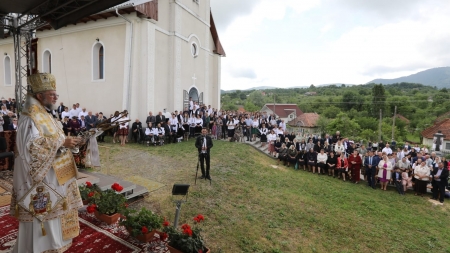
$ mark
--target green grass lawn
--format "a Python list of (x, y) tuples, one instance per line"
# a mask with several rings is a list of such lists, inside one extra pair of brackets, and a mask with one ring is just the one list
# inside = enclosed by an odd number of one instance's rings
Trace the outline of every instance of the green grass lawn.
[[(170, 191), (172, 183), (187, 183), (191, 184), (188, 202), (182, 205), (180, 222), (188, 222), (192, 225), (192, 217), (199, 213), (205, 215), (206, 221), (203, 225), (205, 241), (213, 252), (371, 252), (450, 252), (450, 243), (448, 233), (450, 226), (448, 202), (443, 206), (433, 206), (428, 200), (428, 196), (422, 198), (414, 196), (410, 190), (405, 197), (398, 195), (393, 188), (386, 192), (370, 188), (363, 182), (358, 185), (340, 181), (327, 176), (322, 176), (281, 166), (277, 169), (271, 168), (276, 162), (248, 145), (218, 141), (214, 141), (211, 164), (212, 185), (202, 179), (194, 186), (194, 179), (197, 156), (193, 141), (153, 148), (128, 143), (127, 147), (165, 158), (176, 167), (176, 175), (165, 179), (168, 186), (150, 194), (145, 201), (146, 205), (172, 220), (175, 213), (175, 208)], [(113, 150), (119, 147), (111, 145)]]

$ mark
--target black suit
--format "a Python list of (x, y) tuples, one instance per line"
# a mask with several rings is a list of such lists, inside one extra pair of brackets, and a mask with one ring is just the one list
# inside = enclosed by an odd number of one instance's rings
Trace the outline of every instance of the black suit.
[(58, 106), (57, 110), (59, 118), (60, 120), (62, 116), (63, 115), (61, 115), (64, 110), (65, 105), (64, 107), (64, 105), (59, 105), (61, 106)]
[[(376, 182), (375, 176), (376, 174), (376, 169), (380, 160), (381, 159), (377, 156), (371, 156), (373, 157), (368, 156), (366, 158), (365, 156), (364, 165), (366, 170), (366, 174), (368, 183), (368, 186), (375, 188)], [(371, 167), (368, 166), (371, 165)]]
[[(210, 150), (213, 146), (212, 138), (209, 136), (205, 135), (205, 136), (201, 135), (197, 137), (195, 144), (195, 146), (198, 150), (199, 154), (199, 158), (201, 167), (202, 177), (203, 178), (211, 179), (210, 176)], [(203, 148), (205, 144), (206, 146), (206, 153), (202, 153), (202, 146)], [(205, 169), (204, 163), (206, 159), (206, 172)], [(205, 141), (205, 137), (206, 139), (206, 144)]]
[(438, 168), (434, 168), (431, 174), (433, 178), (432, 182), (433, 188), (433, 198), (437, 200), (439, 194), (439, 201), (442, 202), (444, 201), (445, 192), (445, 188), (448, 183), (449, 171), (444, 165), (444, 167), (439, 177), (440, 181), (437, 181), (434, 177), (438, 172)]
[(165, 116), (163, 115), (157, 115), (156, 118), (156, 125), (159, 123), (163, 124), (161, 123), (165, 122)]

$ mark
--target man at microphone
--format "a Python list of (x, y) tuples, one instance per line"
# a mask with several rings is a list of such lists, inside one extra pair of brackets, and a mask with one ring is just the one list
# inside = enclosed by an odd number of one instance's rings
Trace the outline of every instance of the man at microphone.
[[(197, 137), (195, 144), (195, 145), (199, 152), (199, 156), (201, 168), (202, 175), (199, 179), (206, 179), (204, 178), (211, 180), (210, 173), (210, 150), (213, 146), (212, 138), (206, 134), (208, 130), (206, 128), (202, 128), (201, 135)], [(206, 173), (204, 163), (206, 159)]]

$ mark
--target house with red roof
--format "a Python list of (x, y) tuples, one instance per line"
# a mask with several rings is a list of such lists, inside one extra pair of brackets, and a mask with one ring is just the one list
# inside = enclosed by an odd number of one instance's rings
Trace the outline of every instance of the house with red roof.
[(421, 135), (423, 139), (422, 144), (432, 147), (433, 145), (434, 135), (440, 131), (444, 136), (443, 145), (443, 149), (442, 151), (446, 152), (450, 152), (450, 118), (448, 118), (434, 123), (434, 125), (428, 128), (427, 128), (421, 132)]
[(319, 119), (320, 116), (316, 113), (303, 113), (295, 119), (292, 120), (287, 123), (289, 127), (298, 129), (298, 132), (307, 133), (316, 133), (318, 128), (317, 123)]
[(260, 111), (260, 112), (264, 113), (265, 112), (269, 115), (275, 114), (276, 117), (281, 119), (282, 120), (286, 123), (294, 119), (303, 114), (303, 113), (298, 107), (296, 104), (275, 104), (271, 103), (273, 104), (265, 104)]

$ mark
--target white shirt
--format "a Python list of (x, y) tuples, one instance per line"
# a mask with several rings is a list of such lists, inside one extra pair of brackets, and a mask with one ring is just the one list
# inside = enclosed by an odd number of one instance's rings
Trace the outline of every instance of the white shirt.
[(154, 131), (158, 129), (154, 128), (148, 128), (147, 126), (145, 133), (145, 135), (157, 135), (157, 131)]
[(76, 109), (72, 109), (69, 111), (70, 117), (71, 118), (73, 118), (73, 116), (77, 116), (77, 118), (79, 113)]
[(122, 118), (118, 120), (119, 125), (120, 123), (119, 127), (120, 129), (127, 128), (128, 128), (128, 126), (129, 122), (124, 122), (130, 119), (127, 118), (129, 117), (122, 117)]
[(318, 153), (317, 156), (317, 160), (318, 164), (320, 162), (326, 163), (326, 162), (328, 158), (327, 154), (325, 152), (324, 154)]
[(83, 111), (79, 112), (78, 116), (77, 114), (78, 118), (81, 118), (81, 116), (85, 116), (85, 118), (88, 114), (88, 112), (84, 112)]
[(159, 127), (161, 128), (155, 128), (157, 133), (159, 134), (157, 135), (164, 135), (165, 133), (165, 131), (163, 127)]
[(61, 114), (61, 118), (64, 119), (62, 118), (69, 117), (70, 119), (70, 113), (65, 111), (64, 110)]
[(384, 152), (389, 155), (390, 154), (392, 154), (392, 149), (388, 147), (386, 147), (382, 149), (382, 152)]
[(267, 137), (267, 139), (269, 143), (276, 140), (277, 136), (276, 134), (268, 134)]
[(279, 126), (281, 126), (284, 132), (285, 130), (286, 132), (286, 124), (284, 122), (280, 122)]
[[(207, 144), (206, 139), (206, 137), (203, 137), (202, 144), (202, 148), (206, 148), (207, 148), (206, 142)], [(201, 152), (202, 153), (207, 153), (207, 150), (206, 149), (204, 150), (202, 149)]]
[(178, 120), (175, 116), (175, 118), (172, 118), (169, 120), (170, 126), (172, 130), (176, 131), (178, 127), (177, 128), (178, 124)]
[(204, 126), (203, 125), (203, 120), (200, 118), (195, 118), (195, 121), (194, 121), (196, 125)]
[(189, 110), (193, 110), (194, 109), (194, 105), (193, 101), (189, 101)]

